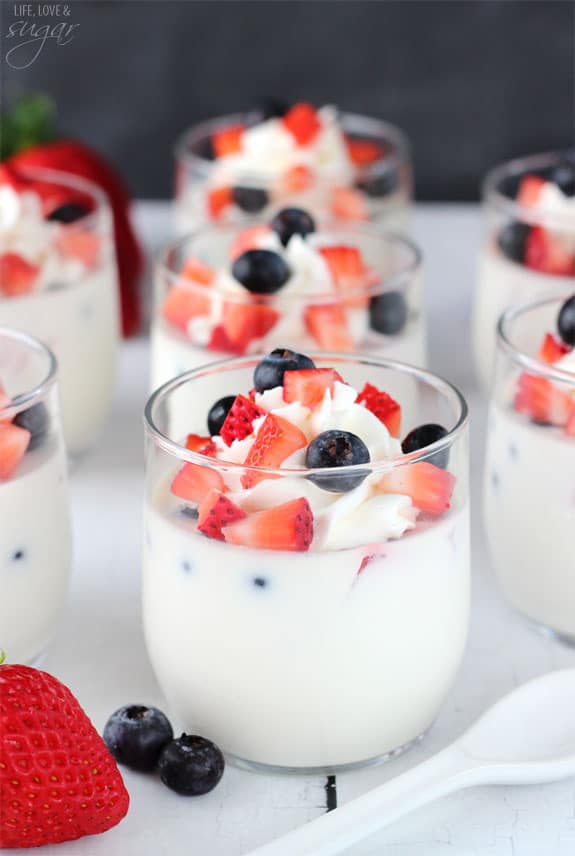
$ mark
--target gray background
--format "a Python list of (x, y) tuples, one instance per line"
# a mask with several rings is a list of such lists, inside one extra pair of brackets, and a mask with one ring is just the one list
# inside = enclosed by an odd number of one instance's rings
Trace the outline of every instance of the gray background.
[[(176, 136), (187, 125), (202, 118), (251, 106), (261, 96), (276, 95), (325, 103), (386, 118), (405, 128), (413, 143), (419, 199), (476, 199), (480, 175), (491, 165), (508, 157), (572, 143), (574, 134), (575, 4), (569, 0), (200, 0), (71, 2), (69, 21), (79, 24), (74, 41), (62, 47), (48, 42), (37, 60), (28, 69), (14, 70), (2, 62), (2, 100), (23, 89), (45, 89), (58, 100), (61, 128), (94, 144), (121, 169), (136, 196), (168, 197), (172, 186), (171, 147)], [(8, 25), (16, 19), (14, 2), (2, 2), (3, 49), (13, 44), (6, 37)]]

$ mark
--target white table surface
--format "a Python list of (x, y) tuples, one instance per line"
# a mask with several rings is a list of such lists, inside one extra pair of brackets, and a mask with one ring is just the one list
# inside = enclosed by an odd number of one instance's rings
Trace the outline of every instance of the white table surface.
[[(113, 412), (99, 447), (78, 465), (72, 474), (75, 559), (70, 603), (58, 635), (43, 664), (72, 688), (99, 729), (113, 709), (129, 701), (164, 705), (146, 655), (140, 621), (140, 525), (143, 473), (141, 413), (147, 390), (147, 342), (142, 340), (123, 345), (120, 378)], [(425, 254), (432, 368), (458, 384), (469, 399), (473, 420), (472, 467), (474, 499), (473, 557), (474, 571), (472, 622), (466, 656), (454, 688), (429, 736), (416, 749), (382, 767), (337, 776), (337, 797), (340, 804), (424, 760), (453, 740), (493, 701), (519, 683), (550, 669), (575, 665), (575, 652), (540, 636), (506, 607), (497, 591), (485, 552), (479, 514), (479, 498), (484, 406), (474, 391), (468, 347), (468, 327), (479, 231), (479, 208), (471, 205), (427, 205), (418, 207), (413, 231)], [(153, 856), (157, 854), (207, 856), (238, 856), (326, 811), (325, 777), (267, 777), (228, 768), (218, 789), (199, 799), (177, 797), (152, 777), (123, 772), (132, 799), (128, 817), (110, 833), (43, 850), (46, 856)], [(349, 856), (484, 856), (572, 856), (575, 852), (575, 781), (521, 788), (481, 788), (448, 798), (414, 814), (347, 852)], [(169, 230), (168, 206), (161, 203), (139, 203), (135, 219), (148, 248), (155, 249), (165, 241)]]

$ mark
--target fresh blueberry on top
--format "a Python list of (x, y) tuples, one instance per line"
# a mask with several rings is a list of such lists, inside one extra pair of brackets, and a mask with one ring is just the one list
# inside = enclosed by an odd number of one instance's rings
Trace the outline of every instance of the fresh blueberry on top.
[(191, 148), (195, 155), (206, 160), (215, 160), (215, 152), (211, 136), (207, 136), (195, 142)]
[(369, 310), (370, 324), (371, 328), (383, 334), (392, 335), (399, 333), (406, 324), (408, 313), (407, 304), (401, 292), (397, 291), (389, 291), (375, 296), (370, 299)]
[[(306, 454), (306, 466), (313, 469), (318, 468), (340, 468), (370, 462), (369, 450), (363, 441), (355, 434), (341, 430), (333, 429), (321, 433), (309, 444)], [(349, 491), (358, 486), (369, 473), (365, 471), (350, 475), (332, 474), (324, 476), (313, 475), (309, 477), (318, 487), (331, 492), (344, 492)]]
[(103, 738), (108, 749), (118, 762), (138, 771), (152, 771), (156, 768), (161, 751), (173, 738), (173, 732), (169, 720), (159, 709), (142, 705), (126, 705), (113, 713), (108, 720), (104, 729)]
[(69, 202), (71, 203), (66, 203), (54, 209), (47, 215), (46, 219), (50, 221), (54, 221), (67, 224), (77, 221), (89, 213), (88, 209), (84, 206), (78, 203)]
[(571, 197), (575, 196), (575, 163), (571, 161), (564, 161), (555, 167), (552, 174), (552, 180), (566, 196)]
[(497, 240), (499, 247), (502, 252), (508, 259), (522, 264), (525, 259), (525, 255), (526, 243), (532, 227), (527, 224), (519, 222), (511, 222), (504, 227), (499, 233)]
[(245, 186), (235, 186), (232, 190), (232, 197), (234, 202), (239, 208), (247, 213), (257, 213), (263, 210), (268, 203), (269, 199), (269, 195), (265, 189)]
[(211, 436), (220, 434), (221, 429), (230, 409), (231, 409), (236, 397), (232, 395), (224, 397), (216, 401), (209, 410), (207, 420), (208, 431)]
[(286, 246), (293, 235), (297, 234), (304, 238), (309, 234), (315, 232), (315, 222), (308, 212), (302, 209), (294, 207), (289, 207), (281, 210), (275, 215), (271, 223), (271, 226), (278, 236), (283, 246)]
[(557, 321), (558, 331), (562, 339), (567, 345), (575, 347), (575, 294), (562, 305)]
[(184, 796), (198, 796), (210, 792), (219, 782), (223, 774), (225, 765), (224, 757), (218, 747), (210, 741), (199, 736), (183, 734), (178, 738), (173, 740), (165, 746), (159, 758), (158, 769), (162, 782), (173, 791)]
[[(448, 432), (443, 426), (435, 423), (427, 423), (417, 427), (408, 433), (402, 442), (402, 451), (407, 454), (424, 448), (447, 436)], [(444, 469), (447, 467), (449, 456), (449, 449), (444, 449), (432, 455), (428, 460), (431, 463)]]
[(47, 408), (42, 402), (38, 402), (29, 408), (18, 413), (12, 423), (31, 432), (31, 436), (27, 451), (31, 451), (41, 445), (44, 440), (48, 430), (49, 418)]
[(381, 198), (392, 194), (399, 188), (399, 177), (396, 169), (387, 168), (376, 172), (374, 169), (367, 172), (356, 181), (356, 187), (371, 198)]
[(278, 348), (262, 359), (255, 369), (253, 378), (256, 391), (261, 393), (268, 389), (283, 385), (284, 372), (304, 369), (315, 369), (315, 364), (311, 358), (288, 349)]
[(250, 292), (260, 294), (271, 294), (277, 292), (288, 280), (291, 272), (283, 258), (278, 254), (272, 251), (263, 249), (253, 249), (245, 252), (234, 261), (231, 274)]

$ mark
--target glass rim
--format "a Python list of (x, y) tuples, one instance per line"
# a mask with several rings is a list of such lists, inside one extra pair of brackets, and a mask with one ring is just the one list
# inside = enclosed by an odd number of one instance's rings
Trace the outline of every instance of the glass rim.
[(509, 177), (529, 174), (531, 170), (543, 169), (567, 159), (575, 157), (575, 148), (562, 148), (515, 158), (499, 164), (488, 171), (482, 182), (482, 197), (485, 202), (506, 214), (512, 219), (535, 225), (543, 223), (547, 225), (554, 225), (561, 230), (565, 230), (567, 226), (575, 232), (575, 222), (569, 220), (569, 215), (530, 208), (520, 204), (516, 200), (511, 199), (499, 190), (499, 186), (502, 180)]
[[(384, 229), (372, 222), (347, 222), (339, 220), (322, 224), (321, 231), (316, 234), (329, 233), (330, 226), (334, 232), (355, 234), (371, 237), (388, 245), (406, 250), (410, 258), (404, 269), (384, 277), (376, 284), (346, 290), (341, 296), (347, 299), (359, 296), (372, 297), (384, 292), (406, 289), (411, 281), (421, 272), (423, 264), (423, 253), (419, 246), (410, 238), (398, 232)], [(216, 232), (222, 235), (229, 233), (235, 234), (245, 230), (246, 224), (204, 224), (183, 236), (164, 245), (157, 256), (155, 265), (156, 275), (169, 281), (169, 288), (184, 281), (186, 287), (191, 290), (198, 289), (206, 296), (206, 286), (189, 280), (182, 276), (181, 270), (176, 272), (168, 260), (171, 253), (177, 253), (189, 243)], [(311, 304), (336, 303), (343, 302), (335, 292), (299, 292), (293, 295), (282, 296), (281, 290), (273, 294), (254, 295), (246, 290), (246, 294), (237, 294), (221, 291), (213, 292), (229, 303), (271, 305), (290, 302)]]
[[(190, 382), (226, 370), (254, 367), (259, 363), (263, 355), (259, 354), (212, 362), (178, 375), (165, 383), (153, 392), (145, 405), (143, 417), (146, 436), (159, 448), (182, 463), (191, 463), (229, 472), (252, 472), (271, 477), (283, 477), (308, 478), (312, 476), (330, 477), (330, 471), (323, 468), (279, 468), (261, 467), (217, 459), (188, 449), (165, 435), (156, 425), (154, 415), (157, 406), (178, 388)], [(421, 449), (392, 458), (338, 468), (331, 470), (334, 479), (344, 469), (346, 475), (364, 473), (368, 475), (387, 472), (398, 467), (429, 459), (439, 452), (452, 446), (468, 426), (469, 412), (466, 400), (457, 387), (444, 378), (425, 369), (398, 361), (384, 358), (375, 358), (366, 354), (349, 354), (334, 352), (312, 352), (310, 356), (315, 360), (331, 361), (330, 365), (360, 363), (368, 367), (384, 368), (417, 378), (455, 402), (458, 412), (455, 423), (444, 437)]]
[(517, 319), (529, 313), (555, 304), (558, 308), (569, 298), (559, 295), (554, 296), (541, 298), (508, 307), (500, 317), (497, 326), (497, 342), (499, 349), (514, 361), (517, 365), (545, 378), (575, 387), (575, 373), (560, 369), (537, 358), (527, 354), (512, 342), (511, 327)]
[(70, 223), (57, 223), (63, 229), (71, 229), (92, 224), (96, 225), (102, 210), (110, 208), (110, 201), (108, 195), (95, 183), (80, 176), (60, 170), (42, 167), (26, 167), (18, 168), (17, 172), (23, 176), (63, 187), (74, 189), (91, 197), (95, 204), (95, 208)]
[(19, 412), (26, 407), (30, 406), (40, 399), (44, 398), (49, 389), (53, 386), (57, 379), (58, 371), (58, 361), (50, 348), (38, 339), (22, 331), (0, 326), (0, 339), (10, 340), (23, 345), (41, 355), (47, 359), (47, 371), (45, 377), (37, 384), (29, 390), (17, 396), (5, 407), (0, 407), (0, 421), (5, 418), (6, 414)]

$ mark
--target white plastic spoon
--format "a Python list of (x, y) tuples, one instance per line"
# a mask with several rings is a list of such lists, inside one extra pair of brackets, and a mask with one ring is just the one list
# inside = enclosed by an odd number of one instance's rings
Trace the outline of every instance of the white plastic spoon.
[(575, 668), (548, 673), (517, 688), (494, 705), (460, 738), (435, 756), (404, 774), (252, 852), (251, 856), (329, 856), (340, 853), (354, 844), (428, 802), (464, 788), (480, 785), (514, 785), (544, 783), (575, 775)]

